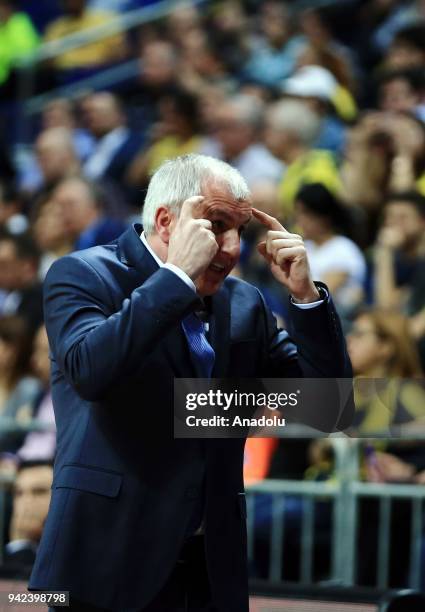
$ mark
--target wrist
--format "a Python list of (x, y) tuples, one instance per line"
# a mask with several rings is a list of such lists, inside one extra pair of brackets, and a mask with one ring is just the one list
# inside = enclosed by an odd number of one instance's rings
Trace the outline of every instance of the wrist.
[(318, 288), (313, 284), (309, 289), (309, 290), (302, 294), (297, 294), (291, 293), (292, 300), (296, 304), (306, 304), (315, 302), (323, 299), (320, 293)]

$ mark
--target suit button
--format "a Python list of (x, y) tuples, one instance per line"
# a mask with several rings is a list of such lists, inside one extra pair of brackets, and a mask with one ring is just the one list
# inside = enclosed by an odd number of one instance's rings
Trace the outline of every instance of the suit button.
[(194, 486), (192, 487), (188, 487), (185, 492), (185, 497), (188, 499), (192, 500), (197, 499), (201, 497), (201, 488), (199, 487)]

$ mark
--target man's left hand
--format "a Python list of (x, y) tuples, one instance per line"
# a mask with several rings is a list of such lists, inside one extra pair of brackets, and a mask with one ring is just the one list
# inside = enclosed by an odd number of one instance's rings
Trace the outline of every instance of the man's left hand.
[(266, 240), (258, 244), (257, 248), (260, 253), (268, 262), (275, 278), (287, 288), (295, 302), (302, 303), (308, 303), (320, 300), (320, 295), (312, 280), (305, 246), (301, 236), (288, 232), (277, 219), (252, 207), (253, 216), (268, 229)]

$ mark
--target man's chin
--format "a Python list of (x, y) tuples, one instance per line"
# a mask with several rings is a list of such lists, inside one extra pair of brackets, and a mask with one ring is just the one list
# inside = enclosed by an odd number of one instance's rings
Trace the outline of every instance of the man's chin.
[(220, 274), (220, 278), (205, 278), (203, 277), (197, 280), (195, 284), (198, 294), (203, 297), (211, 296), (219, 290), (223, 283), (226, 277), (221, 275)]

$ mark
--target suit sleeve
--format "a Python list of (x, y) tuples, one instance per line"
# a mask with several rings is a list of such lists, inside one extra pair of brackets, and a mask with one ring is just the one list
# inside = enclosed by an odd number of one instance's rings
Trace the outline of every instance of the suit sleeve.
[[(300, 309), (290, 301), (289, 308), (289, 332), (277, 329), (276, 322), (270, 311), (266, 308), (269, 344), (269, 358), (268, 367), (269, 375), (274, 377), (346, 379), (350, 382), (352, 378), (352, 368), (338, 314), (337, 314), (330, 295), (320, 305), (310, 309)], [(332, 405), (327, 414), (314, 415), (314, 422), (306, 423), (323, 430), (330, 431), (345, 429), (351, 424), (354, 412), (354, 404), (351, 391), (348, 397), (342, 401), (331, 401)], [(335, 394), (339, 397), (338, 385), (336, 381), (334, 386)], [(341, 388), (347, 389), (347, 382)], [(312, 390), (315, 385), (312, 380)], [(331, 383), (328, 388), (332, 390)]]
[(121, 308), (111, 314), (113, 299), (107, 284), (89, 262), (74, 256), (68, 256), (57, 261), (50, 269), (45, 281), (44, 294), (45, 321), (52, 354), (67, 379), (83, 398), (92, 401), (100, 399), (111, 385), (136, 371), (149, 356), (159, 341), (185, 316), (194, 309), (198, 301), (196, 294), (175, 274), (168, 269), (160, 268), (122, 302)]

